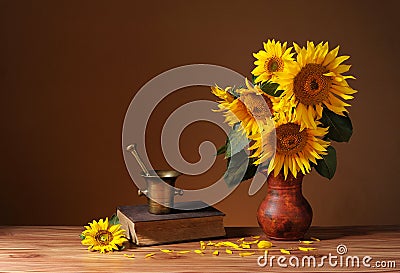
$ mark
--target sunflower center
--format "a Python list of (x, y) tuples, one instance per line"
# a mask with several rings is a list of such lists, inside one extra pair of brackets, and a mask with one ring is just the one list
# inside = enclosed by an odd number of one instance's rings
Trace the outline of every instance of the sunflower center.
[(300, 131), (300, 125), (292, 123), (288, 123), (279, 126), (276, 128), (277, 146), (277, 152), (281, 153), (285, 155), (292, 155), (297, 153), (303, 150), (307, 142), (307, 134), (306, 130)]
[(242, 101), (246, 108), (248, 112), (254, 119), (259, 120), (264, 120), (270, 117), (270, 109), (272, 109), (272, 103), (269, 98), (263, 95), (258, 95), (254, 93), (245, 93), (240, 96), (240, 100)]
[(264, 64), (264, 66), (265, 70), (271, 73), (274, 72), (283, 71), (284, 65), (284, 64), (281, 58), (273, 57), (271, 58), (269, 58)]
[(328, 72), (326, 68), (320, 64), (306, 64), (294, 78), (294, 87), (293, 92), (300, 102), (306, 105), (314, 105), (318, 104), (327, 99), (331, 85), (332, 81), (331, 77), (322, 75)]
[(316, 83), (316, 80), (313, 79), (310, 84), (310, 88), (313, 90), (317, 90), (319, 86), (317, 81)]
[(96, 234), (95, 238), (97, 242), (101, 245), (107, 245), (113, 240), (113, 236), (112, 233), (107, 230), (101, 230)]

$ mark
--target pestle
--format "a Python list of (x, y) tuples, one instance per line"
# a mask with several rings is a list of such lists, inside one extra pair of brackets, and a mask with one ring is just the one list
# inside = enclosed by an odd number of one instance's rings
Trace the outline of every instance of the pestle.
[(140, 157), (136, 149), (136, 145), (135, 143), (133, 144), (129, 144), (131, 145), (127, 146), (126, 150), (130, 152), (135, 158), (142, 170), (145, 175), (146, 176), (150, 176), (150, 174), (148, 170), (143, 162)]

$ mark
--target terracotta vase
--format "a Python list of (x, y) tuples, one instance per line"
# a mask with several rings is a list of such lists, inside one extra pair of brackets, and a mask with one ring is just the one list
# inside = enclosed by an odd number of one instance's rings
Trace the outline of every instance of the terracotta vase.
[(300, 173), (296, 179), (290, 172), (286, 180), (284, 180), (284, 176), (282, 172), (277, 176), (275, 178), (271, 172), (267, 179), (268, 186), (267, 195), (260, 205), (258, 210), (257, 217), (259, 224), (262, 228), (265, 234), (272, 239), (281, 240), (297, 240), (302, 238), (310, 227), (313, 215), (311, 206), (302, 194), (302, 182), (304, 175)]

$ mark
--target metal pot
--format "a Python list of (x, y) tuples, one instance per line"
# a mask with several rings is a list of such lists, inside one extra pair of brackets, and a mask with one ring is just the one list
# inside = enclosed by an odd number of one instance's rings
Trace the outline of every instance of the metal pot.
[(142, 174), (146, 181), (147, 185), (147, 189), (138, 191), (138, 195), (146, 195), (148, 200), (148, 211), (153, 214), (170, 214), (174, 205), (174, 195), (183, 195), (183, 190), (174, 190), (176, 179), (182, 174), (174, 170), (151, 170), (148, 175)]

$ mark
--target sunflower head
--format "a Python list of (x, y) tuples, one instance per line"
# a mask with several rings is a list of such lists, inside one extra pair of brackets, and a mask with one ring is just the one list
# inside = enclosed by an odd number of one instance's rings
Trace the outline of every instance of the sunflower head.
[(264, 93), (258, 86), (252, 86), (246, 78), (246, 88), (235, 89), (236, 98), (229, 93), (229, 88), (223, 90), (217, 87), (212, 87), (212, 92), (217, 96), (223, 100), (218, 103), (219, 111), (223, 111), (227, 122), (231, 126), (237, 123), (240, 123), (240, 129), (248, 136), (256, 134), (261, 130), (262, 125), (268, 122), (271, 118), (271, 114), (277, 103), (277, 99)]
[(88, 246), (88, 250), (93, 251), (100, 251), (100, 253), (103, 253), (116, 250), (119, 250), (118, 246), (122, 246), (122, 244), (128, 240), (124, 237), (125, 230), (121, 229), (121, 224), (110, 224), (107, 217), (105, 220), (101, 219), (97, 222), (95, 220), (87, 226), (85, 226), (86, 230), (83, 231), (82, 234), (83, 239), (81, 243)]
[(257, 66), (251, 71), (255, 78), (255, 83), (268, 81), (271, 80), (275, 80), (277, 73), (284, 71), (291, 61), (293, 63), (293, 53), (291, 53), (292, 48), (291, 47), (287, 49), (287, 44), (286, 42), (282, 44), (279, 41), (275, 42), (275, 40), (268, 40), (267, 43), (264, 43), (264, 50), (261, 50), (257, 53), (252, 54), (257, 60), (253, 63)]
[(329, 72), (325, 67), (320, 64), (309, 63), (304, 66), (294, 78), (293, 87), (293, 91), (299, 102), (307, 106), (312, 105), (320, 104), (328, 98), (329, 93), (332, 83), (331, 77), (323, 75)]
[(354, 79), (354, 76), (345, 76), (341, 74), (350, 70), (350, 65), (341, 64), (350, 57), (348, 56), (338, 56), (339, 46), (329, 52), (328, 43), (321, 43), (316, 46), (312, 42), (308, 42), (306, 47), (300, 48), (296, 43), (294, 46), (297, 56), (297, 61), (292, 63), (287, 70), (277, 73), (277, 77), (276, 81), (283, 90), (281, 104), (285, 104), (289, 101), (296, 105), (295, 110), (300, 119), (304, 123), (301, 128), (308, 127), (316, 128), (318, 119), (322, 117), (323, 107), (325, 107), (339, 115), (344, 115), (349, 105), (342, 100), (353, 99), (352, 94), (357, 92), (348, 85), (346, 79)]
[[(289, 170), (295, 178), (300, 171), (304, 174), (311, 172), (311, 166), (310, 162), (317, 164), (316, 159), (322, 159), (322, 155), (326, 154), (327, 148), (330, 143), (322, 139), (327, 134), (328, 128), (317, 127), (312, 129), (308, 128), (301, 128), (300, 122), (297, 118), (295, 114), (281, 114), (277, 119), (275, 125), (275, 131), (266, 131), (254, 138), (255, 144), (249, 148), (256, 151), (254, 153), (258, 158), (255, 164), (267, 163), (269, 173), (273, 171), (275, 177), (282, 171), (286, 180)], [(276, 142), (271, 142), (271, 136), (272, 132), (276, 138)], [(276, 149), (274, 155), (272, 152), (274, 148)], [(273, 147), (271, 143), (277, 144)]]

